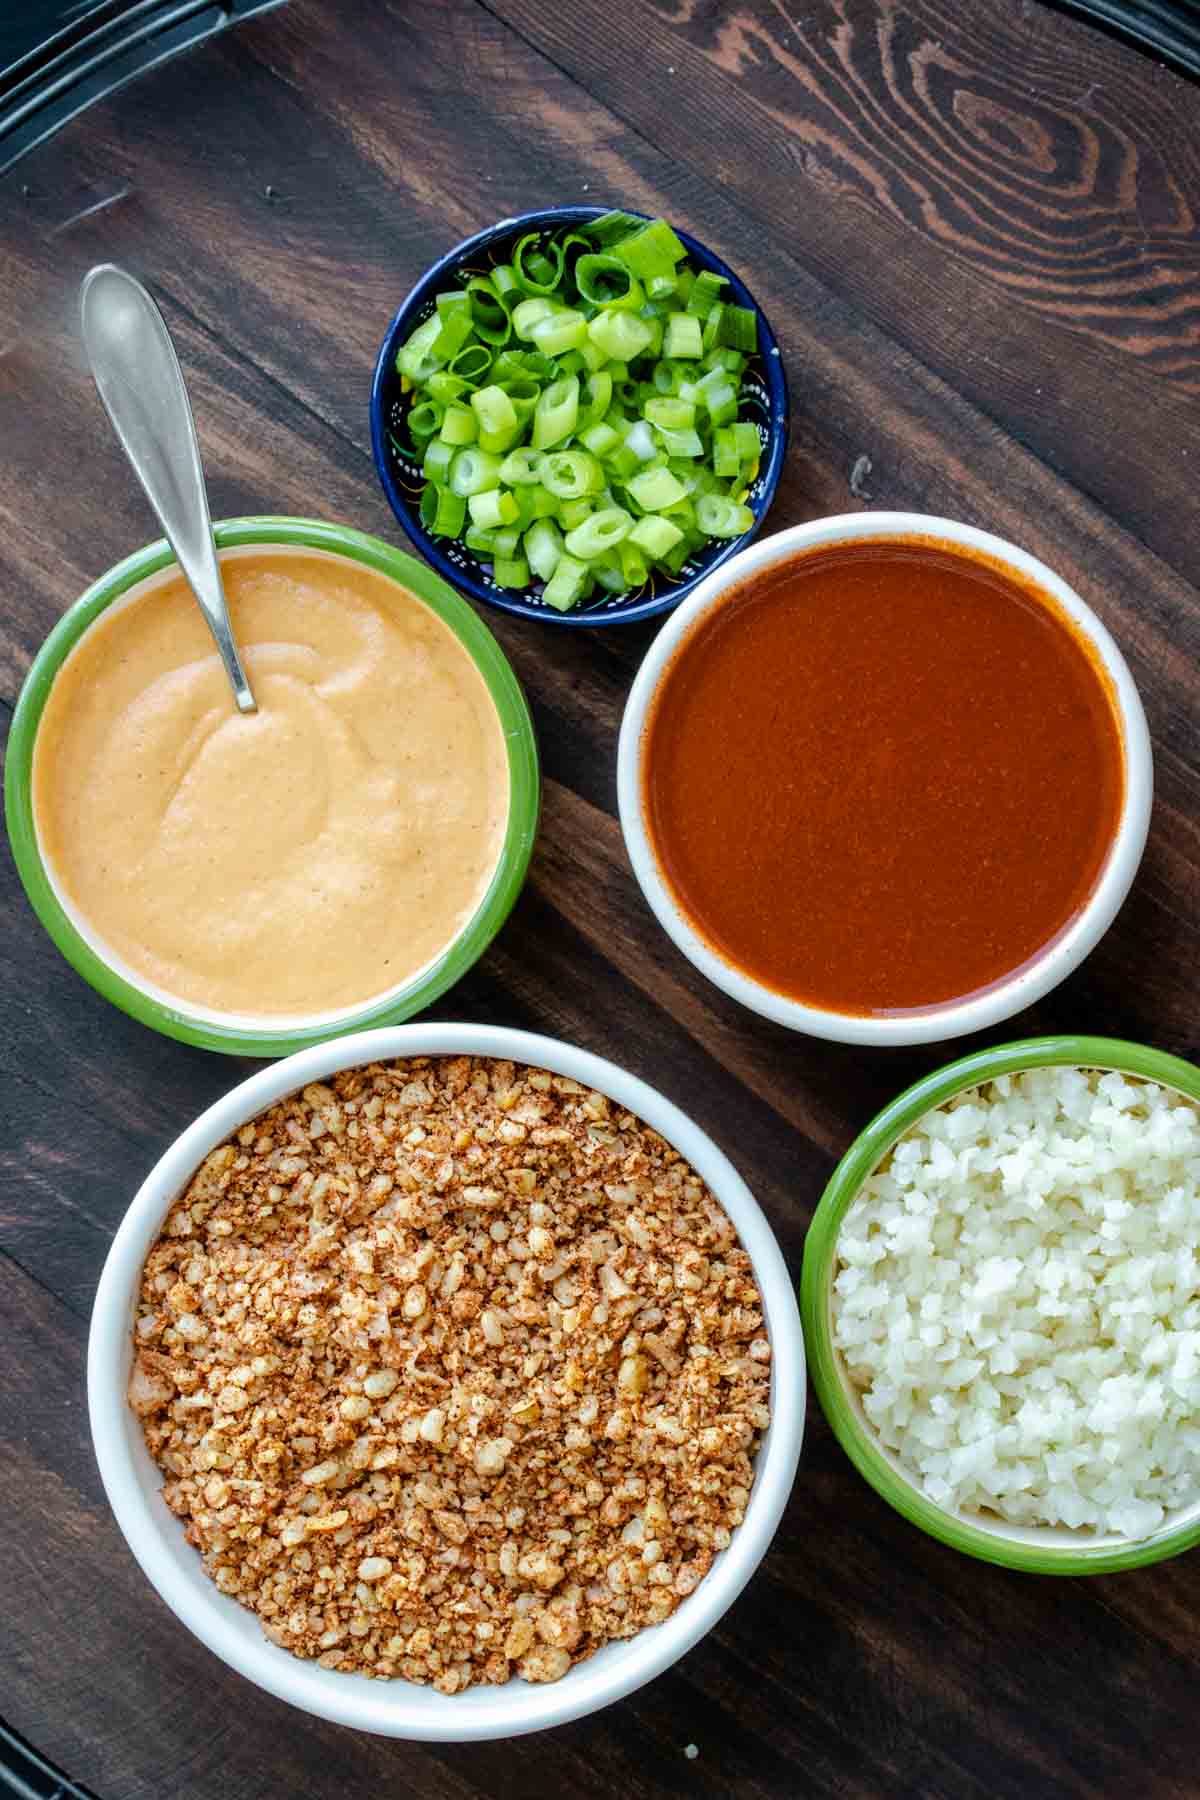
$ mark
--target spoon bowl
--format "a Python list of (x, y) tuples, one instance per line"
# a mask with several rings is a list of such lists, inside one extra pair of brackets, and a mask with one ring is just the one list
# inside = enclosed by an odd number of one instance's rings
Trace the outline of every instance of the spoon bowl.
[(118, 437), (209, 626), (241, 712), (255, 712), (256, 705), (234, 637), (214, 543), (210, 512), (194, 420), (178, 357), (161, 312), (143, 285), (115, 264), (95, 266), (83, 280), (80, 299), (82, 336), (97, 389)]

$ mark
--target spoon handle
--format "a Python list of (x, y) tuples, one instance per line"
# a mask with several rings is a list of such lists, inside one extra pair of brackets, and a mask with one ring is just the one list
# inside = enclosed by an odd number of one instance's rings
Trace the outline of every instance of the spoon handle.
[(241, 711), (253, 712), (257, 707), (235, 644), (212, 533), (211, 520), (192, 411), (175, 349), (159, 309), (142, 284), (116, 265), (102, 264), (89, 271), (81, 290), (81, 329), (96, 386), (116, 432), (209, 625)]

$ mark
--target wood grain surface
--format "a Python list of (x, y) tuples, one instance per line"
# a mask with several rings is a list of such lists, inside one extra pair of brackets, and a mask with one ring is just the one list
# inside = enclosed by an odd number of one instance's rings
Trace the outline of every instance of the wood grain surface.
[[(271, 510), (337, 518), (400, 540), (370, 464), (366, 400), (373, 357), (390, 316), (424, 266), (463, 235), (521, 208), (583, 198), (661, 211), (710, 244), (750, 281), (780, 336), (794, 394), (794, 438), (772, 525), (870, 505), (948, 513), (1011, 536), (1061, 570), (1115, 631), (1141, 687), (1154, 737), (1158, 788), (1148, 855), (1124, 914), (1081, 971), (991, 1041), (1062, 1027), (1125, 1035), (1189, 1055), (1200, 1049), (1200, 531), (1200, 90), (1123, 44), (1031, 0), (588, 0), (297, 0), (140, 82), (78, 120), (0, 180), (0, 706), (7, 717), (39, 641), (89, 580), (154, 533), (82, 366), (73, 331), (77, 281), (95, 260), (117, 259), (143, 274), (161, 299), (191, 383), (216, 516)], [(88, 1441), (82, 1388), (86, 1324), (101, 1260), (132, 1190), (182, 1125), (244, 1072), (236, 1063), (162, 1040), (108, 1007), (56, 956), (4, 859), (0, 1044), (0, 1511), (4, 1524), (1, 1707), (13, 1725), (105, 1800), (319, 1800), (344, 1795), (515, 1796), (1195, 1796), (1200, 1762), (1200, 1557), (1085, 1583), (1026, 1578), (958, 1558), (894, 1516), (853, 1471), (814, 1408), (789, 1515), (761, 1572), (718, 1630), (666, 1676), (608, 1712), (544, 1737), (462, 1748), (391, 1744), (310, 1722), (230, 1675), (169, 1616), (129, 1557), (104, 1504)], [(741, 1011), (702, 981), (655, 926), (630, 876), (614, 812), (615, 727), (649, 631), (561, 632), (489, 617), (531, 697), (545, 762), (544, 826), (529, 883), (507, 928), (436, 1016), (512, 1023), (566, 1036), (631, 1068), (687, 1107), (746, 1173), (797, 1272), (805, 1228), (835, 1158), (880, 1103), (948, 1052), (870, 1054), (794, 1038)]]

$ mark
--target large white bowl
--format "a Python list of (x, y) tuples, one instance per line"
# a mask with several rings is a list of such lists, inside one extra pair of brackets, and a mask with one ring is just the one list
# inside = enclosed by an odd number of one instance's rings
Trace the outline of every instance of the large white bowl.
[[(1145, 845), (1152, 803), (1153, 772), (1150, 742), (1141, 700), (1123, 656), (1105, 626), (1068, 584), (1034, 556), (987, 532), (940, 517), (898, 512), (867, 512), (812, 521), (759, 540), (703, 579), (660, 631), (633, 682), (623, 717), (618, 754), (618, 799), (624, 837), (637, 880), (660, 923), (684, 954), (718, 987), (749, 1008), (785, 1026), (825, 1039), (883, 1047), (941, 1041), (990, 1027), (1041, 998), (1067, 976), (1093, 948), (1115, 917), (1135, 876)], [(689, 632), (744, 582), (816, 547), (903, 536), (936, 539), (990, 556), (1045, 592), (1090, 645), (1109, 678), (1120, 727), (1125, 765), (1125, 795), (1117, 831), (1096, 887), (1072, 924), (1042, 952), (1007, 980), (965, 1000), (917, 1012), (886, 1016), (851, 1015), (809, 1005), (779, 994), (732, 965), (698, 933), (668, 887), (651, 844), (643, 812), (643, 754), (649, 710), (673, 656)]]
[[(104, 1485), (119, 1526), (147, 1576), (182, 1622), (229, 1666), (278, 1697), (333, 1722), (389, 1736), (442, 1742), (511, 1737), (575, 1719), (628, 1694), (670, 1666), (718, 1621), (750, 1578), (772, 1540), (792, 1487), (803, 1437), (806, 1359), (793, 1283), (773, 1233), (753, 1197), (724, 1154), (680, 1110), (644, 1082), (596, 1056), (553, 1039), (500, 1027), (419, 1023), (343, 1037), (298, 1053), (252, 1076), (203, 1113), (164, 1154), (139, 1189), (117, 1233), (101, 1275), (92, 1317), (88, 1357), (88, 1400), (93, 1441)], [(505, 1058), (551, 1070), (592, 1086), (635, 1113), (671, 1143), (707, 1183), (735, 1226), (759, 1282), (772, 1352), (772, 1421), (760, 1448), (747, 1516), (698, 1588), (667, 1621), (605, 1648), (552, 1685), (477, 1686), (451, 1697), (401, 1680), (377, 1680), (325, 1670), (270, 1643), (255, 1616), (216, 1588), (161, 1496), (161, 1474), (145, 1447), (141, 1427), (126, 1404), (135, 1300), (144, 1260), (171, 1205), (207, 1153), (281, 1097), (339, 1070), (389, 1058), (441, 1054)]]

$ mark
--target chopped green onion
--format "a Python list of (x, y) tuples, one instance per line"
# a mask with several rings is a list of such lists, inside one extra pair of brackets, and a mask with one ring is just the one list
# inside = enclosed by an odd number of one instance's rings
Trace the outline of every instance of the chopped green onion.
[(501, 304), (511, 313), (523, 296), (523, 291), (511, 264), (501, 264), (493, 267), (490, 273), (492, 285)]
[(575, 430), (578, 417), (579, 381), (577, 376), (570, 375), (557, 380), (542, 391), (534, 413), (532, 443), (536, 449), (549, 449), (570, 436)]
[(492, 351), (485, 343), (467, 345), (449, 364), (449, 371), (472, 386), (477, 385), (489, 371), (493, 361)]
[(589, 562), (589, 570), (597, 585), (608, 593), (620, 594), (625, 591), (626, 584), (618, 553), (610, 558)]
[(718, 384), (711, 386), (700, 383), (701, 396), (710, 420), (714, 426), (728, 424), (736, 418), (738, 400), (737, 391), (733, 383), (720, 372), (723, 376)]
[(668, 316), (664, 341), (664, 352), (668, 359), (697, 358), (701, 357), (703, 335), (700, 320), (688, 313), (673, 313)]
[(528, 333), (536, 347), (548, 356), (557, 356), (567, 351), (576, 350), (587, 340), (588, 322), (580, 311), (563, 308), (534, 322)]
[(741, 353), (752, 353), (757, 349), (758, 337), (756, 316), (752, 309), (735, 305), (726, 305), (722, 313), (717, 330), (717, 343)]
[(686, 535), (696, 530), (696, 519), (695, 508), (690, 494), (685, 492), (683, 497), (664, 510), (664, 515)]
[(435, 303), (440, 324), (440, 329), (430, 348), (432, 354), (443, 363), (449, 362), (466, 343), (473, 330), (472, 306), (469, 294), (461, 289), (440, 295)]
[[(466, 503), (462, 496), (454, 494), (448, 487), (436, 485), (431, 481), (422, 493), (421, 506), (422, 523), (432, 536), (458, 538), (463, 530), (466, 514)], [(428, 517), (426, 502), (431, 497)]]
[(622, 448), (609, 454), (605, 464), (617, 481), (625, 481), (642, 466), (642, 460), (626, 443)]
[(596, 423), (604, 419), (612, 402), (612, 377), (602, 368), (590, 374), (584, 388), (584, 404), (580, 417), (580, 424)]
[(715, 431), (713, 439), (713, 470), (720, 479), (727, 479), (737, 476), (740, 470), (742, 458), (738, 450), (734, 434), (735, 426), (724, 426)]
[(511, 451), (499, 468), (499, 479), (502, 485), (512, 487), (539, 483), (539, 472), (544, 453), (526, 445)]
[(471, 408), (456, 401), (447, 406), (440, 426), (440, 435), (445, 444), (461, 446), (474, 442), (478, 432), (477, 420)]
[(512, 254), (512, 265), (517, 281), (528, 294), (543, 295), (553, 293), (562, 283), (564, 256), (563, 245), (552, 238), (544, 249), (540, 233), (533, 232), (527, 234), (518, 241)]
[(621, 310), (599, 313), (587, 326), (588, 337), (606, 356), (628, 362), (644, 353), (652, 342), (654, 334), (651, 323), (633, 314)]
[(678, 545), (663, 558), (660, 565), (671, 575), (678, 576), (692, 553), (692, 547), (686, 535)]
[(611, 551), (630, 532), (633, 522), (629, 513), (618, 507), (608, 507), (594, 512), (582, 523), (567, 534), (565, 541), (566, 550), (570, 555), (588, 562)]
[(602, 458), (622, 443), (621, 434), (612, 426), (602, 421), (584, 430), (580, 435), (580, 441), (586, 450), (598, 457)]
[(693, 497), (701, 493), (725, 491), (722, 487), (711, 467), (706, 463), (693, 461), (669, 465)]
[(635, 590), (643, 586), (649, 577), (649, 568), (647, 559), (642, 549), (633, 543), (632, 531), (618, 546), (618, 555), (625, 586), (628, 590)]
[(687, 301), (687, 312), (702, 320), (706, 320), (714, 305), (720, 303), (722, 292), (727, 285), (726, 278), (706, 269), (696, 273)]
[(576, 231), (525, 233), (505, 261), (444, 291), (395, 357), (405, 392), (416, 389), (406, 415), (410, 448), (391, 439), (399, 456), (417, 456), (425, 479), (419, 502), (421, 522), (432, 537), (457, 538), (491, 567), (496, 585), (517, 590), (543, 582), (549, 606), (580, 605), (594, 591), (618, 595), (641, 590), (656, 571), (671, 577), (712, 537), (734, 538), (754, 525), (744, 498), (760, 467), (763, 441), (758, 425), (736, 416), (747, 358), (758, 350), (756, 312), (731, 302), (726, 279), (691, 266), (682, 242), (666, 223), (615, 211)]
[(512, 313), (512, 329), (519, 338), (526, 340), (531, 339), (532, 328), (537, 322), (552, 316), (559, 309), (554, 302), (544, 297), (534, 297), (523, 298)]
[(464, 448), (456, 454), (450, 468), (450, 486), (455, 493), (468, 498), (499, 486), (501, 462), (498, 456), (477, 448)]
[(662, 446), (669, 458), (697, 458), (705, 455), (705, 446), (698, 432), (693, 428), (678, 430), (671, 430), (658, 428)]
[(404, 348), (419, 352), (430, 350), (442, 328), (441, 316), (436, 309), (414, 329), (405, 343)]
[(659, 516), (648, 515), (636, 522), (629, 534), (629, 542), (648, 556), (652, 560), (660, 560), (669, 553), (684, 535), (680, 527), (670, 520)]
[(625, 447), (637, 457), (640, 462), (650, 462), (658, 453), (658, 446), (653, 429), (645, 419), (634, 422), (625, 437)]
[(664, 220), (656, 219), (645, 224), (631, 235), (620, 240), (614, 245), (613, 254), (644, 280), (666, 275), (674, 276), (675, 267), (686, 255), (685, 248), (676, 234)]
[(559, 498), (553, 494), (540, 482), (528, 490), (530, 495), (531, 516), (533, 520), (557, 516), (560, 504)]
[(499, 386), (491, 385), (472, 393), (470, 404), (477, 418), (481, 442), (485, 435), (497, 435), (513, 431), (518, 423), (517, 412), (509, 395)]
[(422, 472), (428, 480), (436, 484), (443, 485), (448, 481), (450, 467), (456, 451), (453, 445), (439, 437), (430, 439), (427, 444), (422, 462)]
[(757, 425), (750, 421), (741, 421), (728, 428), (732, 431), (734, 443), (742, 460), (759, 459), (761, 455), (762, 443)]
[(428, 379), (424, 386), (427, 396), (436, 403), (446, 406), (459, 399), (461, 395), (469, 390), (470, 384), (460, 377), (445, 370), (437, 370)]
[(739, 504), (728, 496), (715, 494), (707, 494), (699, 497), (696, 503), (696, 521), (699, 528), (706, 536), (725, 538), (738, 536), (753, 527), (754, 519), (751, 508)]
[(426, 439), (430, 438), (439, 430), (443, 416), (443, 409), (431, 401), (424, 401), (412, 407), (409, 412), (407, 420), (409, 432), (414, 444), (421, 447)]
[(477, 440), (480, 449), (501, 457), (516, 444), (521, 434), (522, 424), (518, 421), (512, 425), (495, 431), (486, 431), (481, 429)]
[(703, 323), (702, 342), (702, 350), (706, 353), (717, 347), (721, 323), (725, 309), (722, 303), (716, 303), (711, 309)]
[(611, 254), (589, 254), (579, 258), (575, 268), (575, 280), (581, 297), (592, 305), (603, 308), (620, 307), (635, 309), (641, 305), (644, 297), (642, 285), (624, 262)]
[(473, 493), (468, 498), (467, 505), (473, 524), (483, 529), (493, 529), (513, 523), (519, 517), (519, 510), (513, 495), (495, 486), (487, 490)]
[(536, 521), (525, 534), (523, 545), (530, 568), (540, 580), (549, 581), (563, 553), (564, 543), (561, 532), (552, 519), (543, 518)]
[(491, 381), (498, 385), (503, 385), (512, 379), (525, 375), (526, 371), (525, 363), (526, 351), (512, 347), (499, 349), (494, 358), (489, 372)]
[(627, 237), (630, 233), (639, 229), (645, 222), (640, 216), (623, 211), (612, 210), (587, 223), (581, 228), (591, 241), (604, 247)]
[(418, 510), (420, 521), (423, 528), (432, 534), (437, 515), (439, 494), (443, 491), (430, 479), (421, 493)]
[(564, 553), (560, 558), (552, 576), (545, 587), (542, 597), (546, 603), (560, 611), (566, 611), (574, 607), (582, 596), (589, 574), (586, 564)]
[(516, 377), (505, 381), (502, 385), (514, 408), (522, 431), (534, 413), (541, 390), (538, 383), (531, 377)]
[(646, 401), (643, 414), (651, 424), (667, 430), (682, 430), (692, 427), (695, 422), (696, 409), (694, 403), (685, 401), (675, 396), (658, 395)]
[(524, 557), (502, 558), (497, 553), (493, 565), (493, 578), (498, 586), (509, 588), (524, 588), (530, 583), (530, 565)]
[(475, 334), (486, 344), (500, 347), (509, 339), (512, 328), (509, 312), (501, 302), (488, 276), (472, 276), (468, 282), (466, 291), (469, 297)]
[[(441, 367), (438, 359), (433, 355), (429, 341), (422, 343), (416, 341), (425, 327), (421, 327), (397, 353), (396, 366), (399, 373), (415, 385), (422, 385)], [(436, 339), (439, 322), (436, 316), (426, 324), (436, 327), (433, 335)]]
[(651, 468), (631, 477), (627, 485), (629, 493), (643, 511), (658, 512), (686, 497), (686, 489), (666, 468)]
[(746, 356), (734, 349), (718, 345), (709, 351), (703, 360), (706, 371), (721, 369), (729, 374), (740, 376), (746, 365)]
[(576, 451), (563, 451), (550, 453), (544, 459), (539, 472), (541, 483), (561, 500), (576, 500), (599, 490), (603, 486), (598, 461), (588, 453)]
[(591, 500), (588, 496), (575, 499), (560, 501), (557, 516), (560, 524), (564, 531), (573, 530), (589, 517), (593, 509)]

